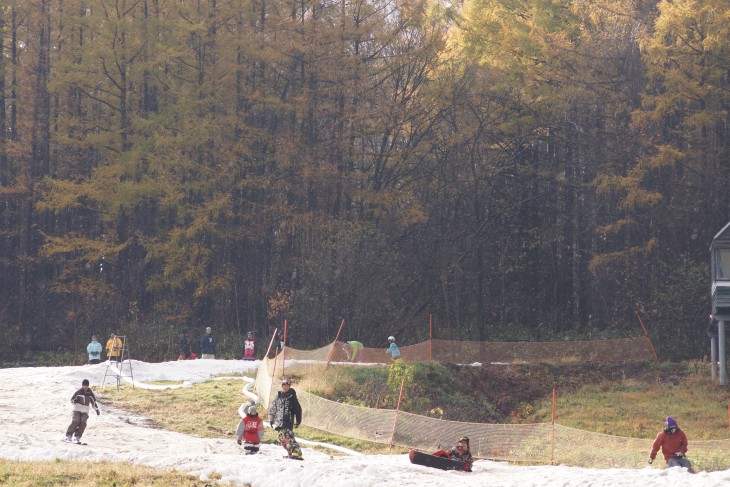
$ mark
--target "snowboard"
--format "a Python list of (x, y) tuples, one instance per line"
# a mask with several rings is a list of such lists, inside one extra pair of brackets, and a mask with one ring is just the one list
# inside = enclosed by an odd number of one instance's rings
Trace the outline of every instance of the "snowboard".
[(68, 444), (83, 445), (87, 445), (89, 444), (85, 442), (69, 441), (68, 441), (64, 439), (63, 442)]
[(409, 457), (411, 463), (424, 466), (446, 470), (462, 470), (464, 466), (464, 462), (458, 460), (454, 460), (417, 451), (418, 450), (410, 450)]

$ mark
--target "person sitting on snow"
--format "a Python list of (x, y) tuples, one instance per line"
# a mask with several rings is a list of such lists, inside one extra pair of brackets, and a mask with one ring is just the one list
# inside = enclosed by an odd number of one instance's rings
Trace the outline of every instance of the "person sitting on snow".
[(458, 441), (457, 445), (450, 450), (439, 450), (433, 453), (434, 456), (439, 456), (450, 459), (463, 462), (462, 470), (466, 472), (471, 472), (472, 470), (473, 458), (470, 452), (469, 442), (469, 438), (464, 436)]
[(668, 467), (680, 466), (689, 469), (691, 468), (691, 463), (685, 456), (688, 449), (688, 441), (686, 435), (678, 426), (676, 420), (668, 416), (665, 421), (665, 429), (658, 434), (652, 446), (648, 463), (652, 464), (660, 448), (664, 457)]
[(264, 434), (264, 428), (263, 421), (259, 416), (255, 406), (250, 406), (245, 417), (241, 419), (236, 431), (238, 445), (244, 444), (245, 455), (259, 453), (260, 443)]

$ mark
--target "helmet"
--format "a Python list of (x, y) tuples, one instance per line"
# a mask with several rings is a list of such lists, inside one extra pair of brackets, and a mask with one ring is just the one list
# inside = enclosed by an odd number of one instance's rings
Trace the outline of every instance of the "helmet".
[(257, 414), (257, 410), (255, 406), (251, 406), (248, 410), (248, 414), (252, 415)]
[(207, 328), (206, 326), (206, 332), (209, 333), (213, 330), (212, 329), (209, 325)]
[(253, 336), (253, 332), (252, 331), (248, 331), (247, 334), (247, 336)]
[(393, 336), (389, 336), (388, 339), (388, 341), (395, 341), (395, 337)]
[(287, 378), (282, 378), (281, 383), (282, 385), (287, 384), (291, 385), (291, 383), (289, 379)]

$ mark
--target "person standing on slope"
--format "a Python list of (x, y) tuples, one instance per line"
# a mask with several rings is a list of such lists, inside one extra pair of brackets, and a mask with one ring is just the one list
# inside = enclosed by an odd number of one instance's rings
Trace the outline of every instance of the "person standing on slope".
[(293, 429), (301, 424), (302, 414), (302, 409), (297, 397), (296, 392), (291, 386), (290, 379), (283, 378), (281, 384), (282, 390), (278, 392), (276, 397), (272, 403), (269, 410), (269, 420), (271, 425), (278, 433), (278, 438), (280, 443), (287, 451), (289, 458), (303, 460), (300, 448), (293, 433)]
[(89, 383), (88, 379), (83, 379), (81, 388), (75, 392), (71, 398), (71, 402), (73, 405), (73, 412), (72, 421), (67, 429), (65, 441), (79, 443), (86, 427), (89, 413), (91, 406), (93, 406), (98, 416), (100, 414), (94, 393), (89, 388)]
[(385, 353), (387, 354), (391, 354), (391, 360), (394, 361), (400, 358), (400, 351), (398, 347), (395, 342), (395, 337), (393, 336), (389, 336), (388, 339), (390, 345), (389, 346)]
[(668, 467), (680, 466), (689, 469), (691, 468), (691, 463), (685, 456), (688, 449), (688, 441), (686, 435), (678, 426), (676, 420), (668, 416), (665, 422), (665, 429), (659, 432), (652, 446), (648, 463), (652, 464), (660, 448), (664, 457)]
[(102, 346), (97, 340), (97, 336), (92, 334), (91, 342), (87, 345), (88, 361), (89, 364), (99, 364), (101, 361)]
[(242, 353), (242, 359), (252, 361), (256, 359), (256, 339), (253, 334), (253, 332), (249, 331), (246, 338), (244, 342)]
[(215, 359), (216, 348), (216, 344), (215, 339), (212, 335), (212, 331), (211, 327), (206, 327), (206, 334), (202, 336), (200, 340), (201, 354), (201, 359)]
[(250, 406), (245, 417), (240, 420), (236, 433), (238, 445), (244, 444), (245, 455), (259, 453), (260, 443), (264, 434), (264, 428), (263, 421), (259, 416), (255, 406)]
[(190, 358), (192, 352), (188, 335), (187, 330), (182, 329), (179, 334), (179, 353), (178, 360), (186, 360)]
[(116, 332), (112, 332), (110, 337), (106, 344), (106, 351), (109, 361), (114, 361), (121, 362), (122, 356), (122, 352), (123, 344), (121, 339), (117, 336)]

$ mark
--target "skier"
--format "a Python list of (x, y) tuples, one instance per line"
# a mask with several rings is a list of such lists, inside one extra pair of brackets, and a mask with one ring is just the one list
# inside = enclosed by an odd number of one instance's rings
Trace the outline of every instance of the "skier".
[(472, 471), (473, 458), (470, 451), (469, 442), (469, 438), (465, 436), (458, 441), (457, 445), (450, 450), (439, 450), (433, 453), (433, 455), (447, 458), (464, 462), (463, 471), (468, 472)]
[(253, 334), (253, 332), (249, 331), (245, 340), (242, 352), (242, 360), (255, 360), (256, 356), (256, 339)]
[(91, 342), (87, 345), (88, 361), (89, 364), (99, 364), (101, 361), (101, 356), (102, 348), (101, 344), (97, 340), (97, 335), (92, 335)]
[(664, 457), (668, 467), (680, 466), (691, 470), (691, 463), (685, 456), (688, 449), (688, 441), (686, 435), (678, 426), (676, 420), (668, 416), (665, 421), (665, 429), (658, 434), (652, 446), (648, 463), (652, 464), (660, 448)]
[(363, 355), (363, 350), (364, 346), (361, 342), (353, 340), (343, 343), (342, 348), (345, 353), (347, 357), (347, 361), (352, 362), (361, 362)]
[(288, 458), (302, 460), (302, 455), (301, 450), (297, 442), (293, 433), (293, 428), (297, 427), (301, 424), (302, 414), (302, 409), (297, 397), (296, 392), (291, 386), (290, 379), (283, 378), (281, 384), (282, 390), (277, 395), (270, 407), (269, 412), (269, 420), (271, 425), (278, 433), (279, 444), (287, 450)]
[(215, 339), (212, 335), (212, 331), (211, 327), (206, 327), (206, 334), (202, 336), (200, 340), (201, 354), (201, 359), (215, 359), (216, 348), (216, 344)]
[(105, 347), (109, 361), (114, 361), (121, 362), (122, 356), (121, 356), (123, 345), (122, 341), (117, 336), (116, 332), (112, 332), (110, 337), (106, 344), (106, 347)]
[(81, 438), (85, 430), (90, 409), (93, 406), (98, 416), (100, 414), (94, 393), (89, 388), (89, 382), (87, 378), (82, 381), (82, 387), (74, 393), (71, 399), (74, 409), (71, 423), (67, 429), (65, 440), (69, 442), (81, 443)]
[(395, 338), (394, 336), (390, 336), (389, 335), (388, 340), (390, 344), (388, 349), (387, 349), (385, 353), (387, 354), (391, 354), (391, 360), (394, 361), (400, 358), (400, 351), (398, 347), (395, 342)]
[(244, 444), (245, 455), (259, 453), (260, 443), (264, 435), (264, 428), (263, 421), (259, 416), (255, 406), (250, 406), (245, 417), (241, 419), (236, 431), (238, 445)]

